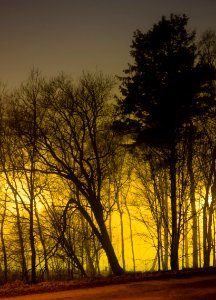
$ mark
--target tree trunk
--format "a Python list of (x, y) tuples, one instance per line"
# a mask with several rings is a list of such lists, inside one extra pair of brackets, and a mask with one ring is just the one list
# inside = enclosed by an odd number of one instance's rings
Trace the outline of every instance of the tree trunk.
[(22, 279), (28, 283), (29, 281), (27, 266), (26, 261), (25, 254), (24, 243), (22, 229), (20, 217), (20, 215), (17, 196), (14, 192), (15, 199), (15, 203), (17, 216), (16, 215), (17, 221), (18, 232), (20, 247), (21, 255), (22, 261), (21, 259), (22, 273)]
[(45, 276), (46, 274), (45, 279), (48, 280), (49, 278), (49, 268), (48, 263), (47, 252), (45, 240), (43, 236), (43, 234), (40, 218), (37, 210), (36, 203), (35, 204), (35, 214), (37, 221), (38, 230), (41, 243), (43, 249), (44, 261)]
[[(29, 208), (29, 236), (31, 251), (31, 283), (36, 283), (36, 255), (35, 242), (34, 229), (34, 225), (35, 197), (35, 180), (34, 153), (34, 149), (33, 152), (31, 160), (31, 168), (29, 182), (29, 199), (30, 203)], [(28, 176), (25, 177), (28, 178)]]
[(95, 225), (93, 221), (93, 220), (88, 213), (80, 203), (75, 200), (71, 198), (70, 201), (72, 203), (76, 203), (77, 207), (81, 213), (87, 221), (91, 227), (94, 233), (98, 239), (102, 246), (106, 254), (109, 263), (112, 270), (113, 274), (118, 275), (122, 275), (124, 272), (123, 268), (121, 267), (119, 263), (112, 244), (109, 236), (108, 231), (104, 222), (103, 215), (103, 208), (100, 202), (95, 200), (91, 201), (91, 208), (95, 218), (97, 224), (99, 228), (99, 231), (98, 229)]
[[(78, 258), (75, 247), (71, 244), (71, 241), (67, 238), (66, 238), (65, 234), (67, 227), (67, 213), (69, 206), (72, 202), (74, 200), (70, 199), (66, 205), (63, 214), (63, 222), (62, 227), (60, 226), (59, 228), (59, 224), (55, 223), (55, 225), (57, 229), (59, 232), (59, 237), (58, 239), (69, 258), (73, 261), (76, 266), (81, 272), (84, 277), (87, 277), (87, 275), (85, 271), (83, 266), (84, 264), (84, 246), (83, 239), (81, 239), (82, 244), (81, 248), (82, 254), (82, 261)], [(75, 240), (72, 241), (75, 242)], [(77, 244), (75, 243), (74, 243), (75, 245)]]
[[(23, 235), (21, 220), (20, 213), (19, 205), (18, 200), (18, 196), (15, 176), (14, 171), (12, 177), (13, 178), (9, 178), (7, 171), (6, 173), (5, 165), (3, 166), (4, 170), (4, 173), (8, 184), (13, 193), (15, 204), (16, 215), (16, 219), (18, 234), (19, 246), (20, 244), (21, 259), (22, 279), (24, 281), (28, 283), (29, 282), (29, 278), (28, 273), (26, 260), (25, 255), (25, 251)], [(15, 187), (13, 186), (14, 183)]]
[(125, 272), (125, 253), (124, 236), (124, 228), (123, 217), (123, 213), (122, 208), (119, 202), (119, 196), (117, 192), (117, 198), (116, 196), (117, 200), (116, 198), (117, 206), (118, 210), (120, 219), (120, 230), (121, 240), (121, 244), (122, 260), (123, 269)]
[[(86, 261), (86, 271), (89, 276), (90, 274), (90, 277), (95, 277), (96, 275), (96, 268), (95, 268), (93, 260), (94, 250), (93, 246), (91, 244), (91, 240), (92, 238), (93, 240), (94, 236), (90, 239), (89, 237), (88, 228), (89, 225), (86, 221), (82, 215), (81, 216), (81, 225), (83, 229), (83, 250), (85, 251)], [(96, 256), (96, 253), (95, 254)]]
[(164, 179), (165, 183), (164, 194), (164, 201), (163, 206), (164, 204), (163, 220), (164, 226), (163, 224), (164, 232), (164, 255), (163, 266), (163, 270), (168, 270), (168, 266), (169, 250), (169, 214), (168, 195), (168, 189), (169, 191), (168, 185), (167, 174), (165, 170), (165, 175)]
[(216, 265), (216, 243), (215, 245), (216, 241), (216, 234), (215, 219), (215, 212), (214, 210), (213, 219), (213, 267), (215, 267)]
[(190, 137), (188, 143), (188, 158), (187, 165), (189, 174), (190, 182), (190, 198), (192, 217), (192, 233), (193, 253), (193, 268), (198, 268), (198, 245), (197, 226), (197, 213), (196, 208), (195, 189), (195, 182), (193, 168), (193, 145), (192, 147), (193, 136), (192, 127), (190, 127)]
[(33, 199), (30, 199), (30, 214), (29, 218), (30, 226), (30, 233), (29, 240), (30, 238), (31, 256), (31, 283), (36, 283), (36, 252), (35, 245), (34, 228), (34, 196)]
[(75, 253), (75, 250), (74, 250), (69, 242), (65, 236), (64, 232), (63, 232), (60, 237), (60, 241), (63, 249), (64, 249), (69, 258), (73, 261), (76, 266), (81, 272), (81, 273), (84, 277), (88, 277), (84, 269), (83, 265), (80, 261)]
[[(186, 232), (184, 237), (185, 243), (185, 263), (186, 268), (189, 268), (189, 254), (188, 249), (189, 251), (188, 240), (188, 221), (186, 220), (185, 228), (185, 232)], [(198, 268), (198, 248), (197, 251), (197, 267), (195, 267), (194, 260), (194, 259), (193, 260), (193, 268)], [(193, 258), (194, 258), (194, 252), (193, 253)]]
[(125, 200), (125, 206), (129, 220), (130, 236), (131, 249), (132, 253), (133, 269), (134, 273), (136, 270), (135, 258), (134, 247), (133, 237), (132, 222), (131, 215), (128, 207), (126, 199)]
[(178, 253), (179, 241), (179, 237), (177, 219), (177, 206), (176, 185), (176, 149), (175, 144), (171, 146), (170, 165), (170, 170), (171, 190), (171, 213), (172, 227), (171, 248), (171, 269), (174, 270), (178, 270), (179, 268)]
[[(212, 213), (211, 204), (209, 208), (209, 205), (210, 188), (213, 181), (213, 177), (215, 173), (215, 159), (213, 158), (211, 165), (209, 177), (207, 182), (206, 191), (203, 207), (203, 252), (204, 268), (205, 268), (209, 267), (210, 262), (211, 244), (212, 237), (211, 236), (212, 215)], [(213, 184), (212, 191), (213, 197), (215, 197), (216, 193), (215, 194), (216, 186), (216, 179), (215, 179)]]
[[(122, 275), (124, 272), (123, 268), (120, 266), (116, 255), (112, 244), (110, 240), (108, 232), (105, 224), (103, 219), (103, 215), (102, 208), (98, 207), (94, 210), (94, 214), (98, 225), (100, 230), (100, 241), (104, 250), (106, 254), (111, 268), (113, 273), (116, 275)], [(98, 206), (100, 205), (101, 207), (101, 204), (98, 204)]]
[(4, 270), (4, 282), (6, 283), (8, 280), (8, 270), (7, 253), (5, 244), (4, 231), (4, 225), (6, 214), (6, 200), (5, 198), (4, 206), (4, 210), (2, 215), (1, 226), (0, 231), (1, 229), (1, 236), (2, 250), (3, 254)]

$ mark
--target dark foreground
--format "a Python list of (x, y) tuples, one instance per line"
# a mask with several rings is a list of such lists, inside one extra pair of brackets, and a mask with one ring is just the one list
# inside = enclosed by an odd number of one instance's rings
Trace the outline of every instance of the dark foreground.
[(109, 284), (103, 286), (85, 287), (75, 288), (64, 291), (53, 292), (38, 294), (36, 290), (35, 294), (19, 296), (7, 297), (1, 296), (1, 299), (13, 300), (37, 300), (35, 299), (44, 300), (81, 300), (96, 300), (117, 299), (121, 300), (126, 299), (137, 300), (135, 299), (152, 300), (196, 300), (204, 299), (207, 300), (216, 300), (216, 275), (215, 271), (210, 273), (190, 274), (181, 274), (181, 276), (161, 276), (157, 278), (145, 278), (133, 282)]

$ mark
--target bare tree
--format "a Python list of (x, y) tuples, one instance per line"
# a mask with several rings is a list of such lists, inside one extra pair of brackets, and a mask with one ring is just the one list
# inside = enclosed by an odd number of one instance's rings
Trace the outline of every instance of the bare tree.
[[(105, 203), (102, 194), (103, 185), (107, 176), (110, 171), (109, 165), (115, 154), (115, 150), (114, 135), (110, 129), (111, 122), (109, 112), (111, 108), (108, 103), (110, 92), (113, 86), (113, 82), (100, 74), (94, 75), (84, 74), (77, 87), (74, 85), (62, 75), (46, 83), (41, 83), (43, 81), (38, 81), (38, 76), (34, 74), (30, 84), (25, 85), (25, 89), (26, 101), (22, 102), (21, 107), (22, 114), (15, 113), (19, 117), (20, 131), (26, 142), (34, 152), (39, 161), (37, 171), (53, 174), (65, 179), (73, 184), (84, 199), (80, 201), (73, 197), (69, 199), (67, 205), (75, 205), (83, 216), (89, 223), (107, 255), (113, 273), (120, 274), (124, 271), (120, 266), (111, 242), (109, 236), (105, 223)], [(93, 213), (93, 219), (82, 203), (84, 200), (88, 202)], [(26, 104), (29, 100), (34, 105), (30, 111), (30, 117), (25, 111)], [(40, 83), (36, 104), (34, 101), (35, 91)], [(37, 120), (34, 122), (35, 118), (34, 114), (38, 110)], [(28, 123), (30, 128), (23, 130)], [(35, 172), (35, 165), (32, 165)]]

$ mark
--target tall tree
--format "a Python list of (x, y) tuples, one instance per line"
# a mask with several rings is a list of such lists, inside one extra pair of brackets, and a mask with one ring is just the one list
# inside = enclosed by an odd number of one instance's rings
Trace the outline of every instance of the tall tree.
[[(108, 102), (113, 83), (111, 79), (100, 74), (96, 75), (84, 74), (77, 86), (73, 85), (65, 76), (60, 76), (47, 82), (42, 84), (40, 94), (37, 98), (36, 110), (41, 112), (36, 123), (36, 132), (37, 138), (34, 143), (33, 135), (35, 133), (25, 129), (28, 124), (32, 125), (32, 120), (31, 115), (22, 116), (22, 120), (18, 122), (23, 126), (21, 131), (27, 144), (36, 150), (36, 154), (39, 160), (39, 165), (37, 170), (49, 174), (53, 174), (67, 181), (70, 186), (74, 188), (74, 192), (79, 192), (80, 196), (78, 198), (71, 196), (68, 200), (67, 206), (75, 206), (91, 226), (94, 233), (100, 242), (106, 254), (113, 273), (118, 274), (124, 273), (120, 266), (108, 233), (106, 225), (106, 204), (103, 198), (102, 192), (105, 181), (111, 169), (109, 166), (115, 154), (115, 136), (110, 129), (111, 125)], [(25, 88), (31, 101), (31, 96), (35, 89), (34, 85), (27, 84)], [(86, 200), (92, 212), (92, 216), (86, 208)], [(34, 107), (30, 113), (34, 115)], [(22, 110), (25, 111), (25, 102)], [(36, 75), (36, 85), (38, 80)]]
[[(18, 171), (19, 176), (14, 180), (20, 180), (20, 184), (22, 187), (23, 193), (26, 197), (26, 200), (22, 200), (22, 195), (20, 198), (25, 209), (29, 216), (29, 238), (31, 253), (31, 282), (36, 284), (36, 257), (35, 224), (36, 195), (39, 194), (41, 182), (39, 182), (39, 175), (36, 171), (36, 164), (37, 160), (36, 145), (38, 136), (37, 123), (41, 121), (42, 117), (40, 111), (38, 103), (41, 94), (42, 80), (37, 71), (32, 71), (27, 83), (22, 85), (20, 89), (15, 92), (9, 108), (8, 109), (8, 124), (10, 124), (11, 130), (14, 140), (13, 142), (16, 153), (14, 152), (12, 157), (11, 157), (14, 170), (16, 172)], [(14, 155), (16, 155), (20, 158), (16, 160)], [(17, 187), (15, 193), (19, 194)], [(14, 183), (10, 183), (12, 188)], [(26, 202), (28, 198), (28, 205)]]
[(175, 15), (171, 14), (169, 18), (164, 17), (147, 32), (143, 34), (140, 30), (135, 31), (131, 49), (131, 55), (134, 60), (134, 64), (130, 64), (128, 68), (124, 71), (126, 76), (121, 78), (121, 84), (120, 89), (123, 96), (119, 101), (118, 110), (120, 114), (124, 119), (115, 123), (115, 127), (120, 131), (131, 133), (135, 142), (134, 145), (143, 147), (144, 144), (149, 146), (151, 154), (157, 152), (164, 160), (169, 170), (170, 182), (171, 218), (172, 223), (171, 254), (171, 269), (178, 269), (178, 252), (180, 233), (178, 227), (178, 217), (177, 206), (178, 202), (177, 193), (177, 175), (176, 170), (180, 155), (180, 151), (178, 146), (184, 137), (185, 131), (188, 125), (192, 119), (196, 114), (203, 113), (208, 106), (203, 100), (201, 92), (204, 87), (204, 83), (207, 75), (207, 67), (202, 64), (196, 64), (196, 55), (195, 32), (187, 30), (188, 18), (186, 15)]
[[(204, 202), (202, 207), (203, 213), (203, 220), (202, 224), (203, 228), (203, 257), (204, 267), (209, 267), (210, 263), (210, 258), (213, 247), (212, 245), (213, 241), (212, 231), (213, 223), (213, 217), (215, 205), (215, 191), (216, 181), (215, 177), (216, 173), (215, 165), (216, 159), (216, 153), (215, 149), (216, 145), (215, 132), (215, 122), (216, 118), (215, 111), (215, 106), (214, 104), (206, 117), (206, 115), (199, 119), (199, 127), (202, 134), (202, 139), (199, 144), (199, 163), (198, 167), (201, 172), (203, 180), (203, 190), (205, 190)], [(206, 89), (211, 97), (212, 102), (214, 103), (216, 99), (216, 31), (209, 29), (204, 32), (201, 36), (198, 46), (199, 60), (200, 58), (201, 63), (207, 65), (211, 71), (214, 80), (209, 80), (206, 84)]]

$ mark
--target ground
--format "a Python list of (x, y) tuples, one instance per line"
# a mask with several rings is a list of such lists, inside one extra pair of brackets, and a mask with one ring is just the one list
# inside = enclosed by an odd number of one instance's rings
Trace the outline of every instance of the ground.
[(29, 299), (34, 300), (38, 299), (43, 300), (76, 300), (80, 299), (84, 300), (117, 299), (121, 300), (126, 299), (134, 300), (138, 299), (149, 300), (183, 300), (199, 300), (203, 299), (208, 300), (216, 299), (216, 270), (212, 268), (213, 269), (195, 271), (191, 270), (188, 270), (180, 272), (162, 272), (143, 274), (129, 275), (116, 277), (88, 279), (77, 281), (58, 282), (43, 283), (32, 286), (24, 285), (16, 283), (13, 287), (9, 288), (9, 285), (3, 286), (0, 290), (0, 298), (10, 300), (25, 300)]

